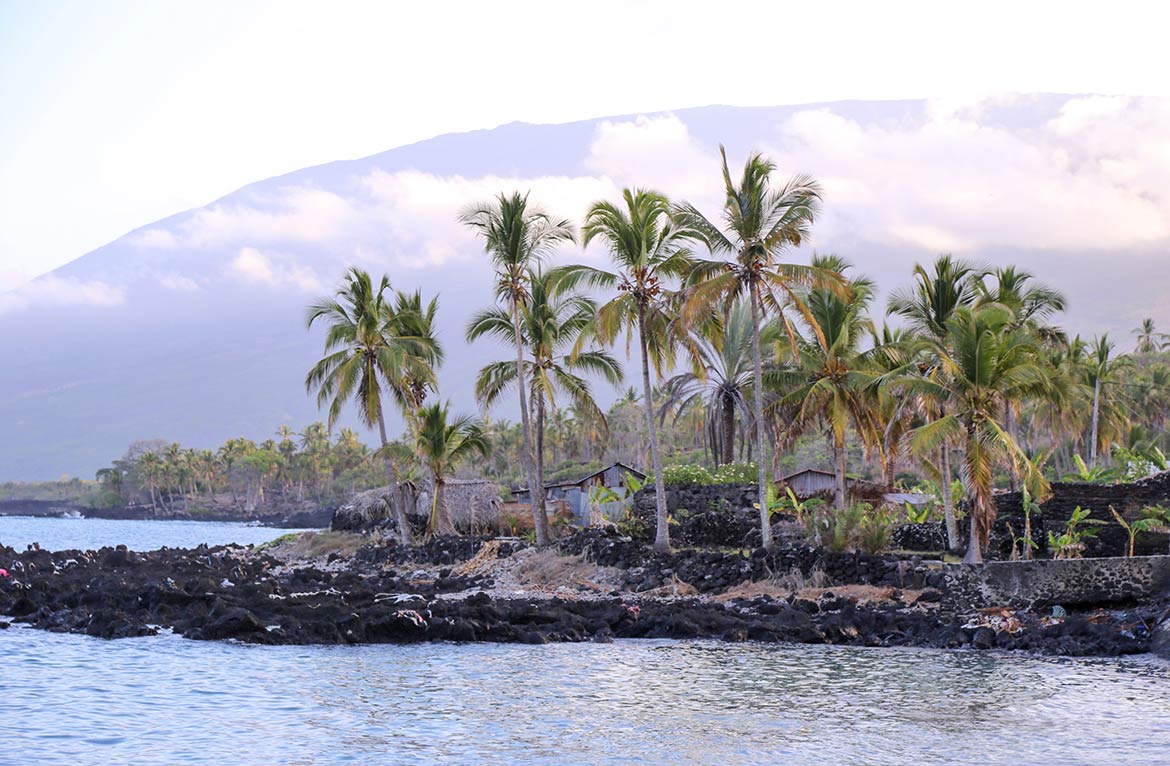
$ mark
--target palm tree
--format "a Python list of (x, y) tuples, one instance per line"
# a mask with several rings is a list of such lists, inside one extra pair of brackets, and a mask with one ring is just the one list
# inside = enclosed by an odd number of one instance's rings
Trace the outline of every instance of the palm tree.
[[(569, 290), (559, 291), (556, 277), (535, 271), (526, 280), (530, 287), (529, 299), (521, 310), (522, 340), (531, 357), (531, 362), (526, 362), (524, 380), (531, 379), (537, 483), (542, 487), (544, 482), (545, 405), (558, 409), (556, 402), (558, 391), (568, 397), (573, 407), (589, 421), (605, 424), (605, 416), (593, 398), (588, 381), (579, 374), (595, 375), (616, 386), (621, 380), (621, 365), (605, 350), (570, 352), (591, 329), (597, 313), (597, 302)], [(520, 378), (515, 361), (499, 361), (481, 368), (476, 381), (476, 396), (482, 407), (489, 408), (507, 390), (515, 386)], [(472, 317), (466, 330), (469, 343), (488, 334), (512, 345), (515, 330), (508, 311), (495, 307), (480, 312)]]
[[(1010, 309), (1016, 317), (1008, 329), (1013, 332), (1030, 332), (1049, 347), (1056, 347), (1067, 342), (1067, 336), (1061, 328), (1048, 323), (1049, 317), (1066, 309), (1067, 300), (1061, 292), (1036, 281), (1030, 273), (1009, 265), (985, 270), (974, 282), (978, 304), (997, 303)], [(1022, 414), (1022, 401), (1016, 400), (1006, 402), (1004, 417), (1006, 428), (1015, 440), (1020, 441), (1020, 421)], [(1013, 466), (1010, 471), (1010, 489), (1015, 492), (1018, 488), (1018, 475)], [(995, 279), (993, 284), (988, 283), (987, 279)]]
[[(904, 450), (907, 436), (916, 424), (920, 414), (919, 400), (891, 387), (867, 387), (867, 397), (871, 400), (869, 413), (874, 429), (882, 465), (883, 485), (892, 488), (895, 483), (895, 471)], [(876, 379), (918, 362), (923, 348), (920, 338), (911, 331), (885, 325), (872, 331), (870, 351), (865, 354), (865, 366)]]
[(543, 487), (537, 482), (532, 431), (527, 400), (527, 387), (520, 313), (529, 296), (528, 277), (534, 267), (561, 244), (574, 241), (573, 227), (568, 220), (554, 218), (528, 202), (528, 195), (515, 192), (509, 195), (501, 194), (490, 202), (472, 206), (461, 213), (460, 221), (474, 229), (483, 239), (485, 248), (496, 274), (496, 299), (507, 307), (511, 314), (516, 352), (516, 364), (520, 377), (517, 387), (524, 440), (523, 461), (531, 493), (536, 541), (539, 546), (552, 542), (544, 506)]
[(708, 220), (697, 208), (687, 202), (676, 208), (675, 217), (681, 226), (696, 233), (713, 255), (730, 255), (733, 260), (705, 262), (693, 271), (692, 280), (697, 286), (691, 304), (693, 312), (712, 305), (723, 305), (733, 295), (747, 294), (752, 321), (753, 395), (761, 530), (763, 547), (771, 548), (772, 542), (767, 496), (767, 480), (765, 460), (761, 339), (763, 314), (771, 309), (789, 331), (790, 339), (795, 343), (795, 335), (781, 308), (787, 304), (808, 317), (796, 290), (811, 283), (816, 273), (810, 268), (779, 261), (786, 247), (799, 245), (806, 240), (819, 208), (822, 190), (810, 176), (798, 175), (775, 187), (773, 183), (774, 164), (756, 152), (749, 156), (738, 185), (732, 181), (724, 148), (720, 146), (725, 194), (722, 213), (724, 229)]
[(677, 305), (670, 305), (677, 297), (667, 289), (670, 283), (681, 278), (694, 265), (685, 243), (694, 234), (674, 224), (670, 216), (670, 205), (666, 197), (654, 191), (628, 188), (623, 190), (624, 208), (607, 201), (597, 201), (589, 208), (583, 229), (585, 245), (595, 240), (604, 242), (617, 269), (611, 272), (581, 264), (556, 270), (554, 278), (564, 283), (559, 289), (570, 289), (581, 281), (603, 288), (616, 288), (619, 294), (597, 311), (594, 332), (602, 344), (611, 345), (621, 333), (631, 340), (636, 335), (641, 356), (644, 412), (656, 488), (656, 521), (655, 550), (670, 550), (669, 533), (662, 465), (657, 432), (650, 375), (651, 364), (660, 377), (664, 368), (673, 363), (675, 349), (684, 334), (678, 321)]
[(706, 446), (718, 466), (734, 462), (736, 443), (743, 455), (745, 436), (750, 432), (754, 419), (748, 397), (752, 387), (751, 311), (745, 301), (735, 301), (718, 324), (710, 324), (697, 330), (694, 344), (700, 373), (685, 371), (670, 378), (662, 385), (666, 400), (661, 406), (660, 417), (673, 410), (676, 419), (694, 405), (702, 404), (705, 410), (704, 432), (706, 436)]
[(1129, 357), (1112, 355), (1116, 346), (1108, 339), (1108, 333), (1093, 339), (1088, 347), (1088, 352), (1084, 370), (1087, 382), (1093, 389), (1089, 442), (1090, 459), (1089, 464), (1090, 469), (1096, 467), (1100, 447), (1109, 447), (1108, 441), (1103, 440), (1100, 425), (1102, 406), (1102, 396), (1109, 397), (1111, 392), (1106, 389), (1115, 383), (1121, 371), (1129, 368)]
[[(826, 285), (814, 285), (805, 299), (811, 320), (812, 338), (798, 339), (798, 352), (789, 364), (770, 373), (767, 379), (770, 383), (777, 382), (786, 388), (796, 385), (782, 401), (795, 403), (799, 408), (793, 428), (801, 431), (815, 423), (826, 427), (832, 439), (837, 487), (836, 500), (838, 509), (844, 511), (848, 505), (846, 433), (851, 426), (865, 444), (878, 442), (871, 411), (870, 386), (874, 376), (867, 369), (860, 345), (865, 333), (874, 330), (865, 312), (873, 296), (873, 283), (864, 277), (847, 281), (850, 290), (845, 294)], [(845, 274), (851, 264), (836, 256), (814, 255), (812, 266), (827, 273)]]
[(428, 530), (431, 535), (458, 534), (446, 505), (445, 494), (446, 478), (450, 470), (461, 460), (475, 454), (485, 458), (489, 451), (489, 445), (483, 425), (479, 419), (469, 416), (460, 416), (450, 420), (448, 403), (434, 403), (420, 408), (415, 417), (414, 440), (416, 453), (429, 469), (432, 475), (434, 488), (432, 502), (432, 509)]
[[(948, 322), (957, 310), (974, 305), (978, 297), (976, 285), (980, 272), (973, 264), (945, 254), (937, 257), (930, 272), (920, 264), (916, 264), (913, 271), (915, 282), (913, 286), (896, 290), (888, 300), (887, 313), (907, 319), (909, 328), (928, 342), (930, 349), (948, 345)], [(953, 475), (951, 464), (951, 445), (945, 441), (939, 444), (940, 491), (942, 496), (949, 548), (954, 551), (960, 544), (960, 535), (950, 488)], [(926, 416), (935, 420), (944, 413), (926, 403)], [(926, 367), (938, 366), (937, 358)]]
[(152, 510), (157, 511), (158, 503), (156, 499), (160, 481), (165, 469), (163, 460), (156, 451), (148, 451), (141, 455), (137, 463), (137, 469), (149, 493)]
[(1139, 327), (1133, 331), (1138, 341), (1134, 352), (1141, 354), (1151, 354), (1166, 349), (1170, 342), (1170, 337), (1166, 333), (1156, 332), (1153, 318), (1145, 318)]
[[(1015, 317), (1010, 329), (1027, 328), (1036, 333), (1041, 340), (1051, 343), (1063, 342), (1066, 338), (1062, 330), (1046, 323), (1051, 316), (1067, 309), (1067, 300), (1062, 292), (1035, 281), (1034, 275), (1010, 265), (993, 269), (985, 269), (973, 283), (978, 303), (998, 303), (1010, 309)], [(987, 278), (994, 278), (994, 284), (988, 284)]]
[(316, 390), (318, 407), (328, 405), (328, 426), (332, 429), (346, 401), (355, 399), (360, 420), (368, 427), (377, 426), (391, 486), (390, 500), (403, 544), (410, 544), (411, 538), (406, 511), (401, 502), (397, 464), (389, 451), (382, 399), (383, 385), (387, 386), (399, 403), (406, 406), (422, 400), (420, 394), (434, 385), (434, 369), (442, 358), (442, 350), (430, 329), (436, 303), (432, 300), (429, 313), (421, 311), (421, 298), (414, 302), (410, 296), (399, 294), (394, 305), (386, 298), (391, 286), (384, 275), (376, 289), (367, 272), (355, 267), (348, 271), (344, 282), (333, 297), (320, 298), (307, 308), (306, 323), (309, 328), (319, 320), (328, 323), (324, 356), (308, 373), (305, 384), (308, 391)]
[(1047, 482), (1003, 426), (1001, 416), (1007, 400), (1043, 390), (1046, 383), (1040, 350), (1033, 335), (1009, 331), (1016, 316), (999, 303), (976, 308), (962, 307), (955, 309), (946, 323), (945, 341), (932, 340), (939, 368), (930, 376), (915, 375), (906, 379), (910, 388), (940, 403), (947, 413), (914, 431), (911, 444), (917, 454), (929, 454), (950, 440), (961, 439), (965, 448), (963, 472), (971, 510), (971, 527), (965, 563), (981, 563), (995, 517), (992, 483), (994, 466), (999, 459), (1008, 458), (1024, 475), (1026, 485), (1038, 503), (1048, 494)]

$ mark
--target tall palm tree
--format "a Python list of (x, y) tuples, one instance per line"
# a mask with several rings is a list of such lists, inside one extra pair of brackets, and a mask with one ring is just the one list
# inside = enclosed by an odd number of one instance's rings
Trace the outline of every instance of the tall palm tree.
[[(876, 444), (878, 439), (871, 412), (872, 406), (869, 390), (874, 377), (867, 368), (860, 343), (874, 329), (865, 312), (873, 296), (873, 283), (864, 277), (849, 279), (847, 294), (823, 284), (813, 285), (805, 298), (810, 317), (811, 338), (798, 339), (798, 351), (788, 364), (770, 373), (767, 380), (792, 389), (783, 399), (800, 407), (792, 428), (801, 431), (815, 424), (824, 426), (830, 435), (835, 459), (837, 509), (844, 511), (848, 504), (846, 434), (850, 426), (865, 444)], [(814, 267), (828, 273), (844, 274), (851, 266), (848, 262), (837, 256), (815, 255), (812, 262)]]
[(442, 349), (428, 326), (436, 304), (431, 302), (429, 315), (421, 311), (421, 298), (416, 305), (410, 296), (399, 294), (395, 304), (386, 295), (391, 290), (388, 278), (383, 276), (376, 289), (367, 272), (354, 267), (347, 272), (345, 280), (334, 296), (318, 299), (307, 308), (306, 323), (309, 328), (320, 320), (328, 324), (324, 357), (307, 373), (305, 385), (308, 391), (316, 390), (318, 406), (328, 405), (328, 425), (332, 429), (346, 401), (354, 399), (358, 407), (359, 418), (366, 426), (378, 428), (391, 489), (389, 497), (403, 544), (409, 544), (411, 537), (406, 511), (401, 502), (397, 463), (389, 452), (382, 396), (383, 386), (388, 387), (400, 404), (407, 406), (421, 400), (420, 394), (434, 386), (434, 369), (442, 358)]
[(496, 276), (496, 300), (505, 305), (511, 314), (516, 352), (516, 364), (520, 377), (517, 387), (524, 439), (523, 460), (531, 495), (537, 545), (546, 545), (552, 542), (544, 506), (543, 488), (537, 480), (532, 428), (529, 416), (523, 336), (521, 325), (521, 307), (529, 298), (528, 279), (532, 269), (560, 245), (574, 241), (575, 237), (572, 225), (568, 220), (554, 218), (528, 201), (528, 195), (514, 192), (508, 195), (502, 193), (492, 201), (471, 206), (461, 213), (460, 221), (473, 229), (481, 236)]
[[(883, 485), (893, 488), (895, 481), (895, 472), (906, 445), (906, 438), (920, 418), (919, 400), (889, 386), (869, 386), (866, 391), (870, 404), (869, 414), (874, 428), (882, 467)], [(865, 368), (877, 380), (909, 365), (919, 363), (923, 349), (921, 338), (909, 330), (883, 325), (880, 329), (874, 328), (871, 336), (870, 349), (865, 355)]]
[(420, 408), (415, 417), (414, 440), (416, 453), (432, 474), (433, 484), (432, 509), (428, 530), (431, 535), (458, 534), (446, 504), (445, 487), (448, 473), (458, 462), (475, 454), (485, 458), (489, 451), (489, 443), (482, 422), (477, 418), (467, 415), (450, 418), (448, 403), (434, 403)]
[[(691, 303), (692, 311), (725, 303), (733, 295), (747, 294), (752, 321), (753, 397), (758, 475), (758, 486), (762, 540), (765, 549), (772, 546), (770, 515), (766, 500), (767, 484), (765, 456), (761, 340), (762, 317), (769, 311), (777, 315), (784, 327), (792, 328), (782, 310), (785, 304), (808, 316), (797, 290), (809, 284), (816, 273), (809, 267), (781, 262), (781, 257), (786, 248), (804, 243), (819, 209), (822, 189), (810, 176), (798, 175), (778, 185), (773, 185), (774, 163), (755, 152), (748, 158), (738, 185), (731, 177), (724, 148), (720, 146), (725, 196), (722, 212), (722, 227), (712, 222), (690, 203), (682, 203), (674, 213), (680, 225), (694, 232), (714, 256), (729, 255), (730, 261), (717, 260), (698, 265), (691, 277), (697, 285)], [(795, 333), (789, 328), (790, 339), (795, 343)]]
[[(1010, 309), (1016, 317), (1008, 329), (1013, 332), (1030, 332), (1049, 347), (1056, 347), (1068, 341), (1063, 330), (1047, 321), (1055, 314), (1065, 310), (1067, 301), (1063, 293), (1036, 281), (1034, 275), (1010, 265), (986, 270), (974, 281), (978, 304), (997, 303)], [(1023, 401), (1013, 400), (1005, 403), (1004, 419), (1007, 430), (1018, 442), (1021, 438), (1020, 425)], [(1017, 490), (1019, 477), (1013, 464), (1010, 468), (1011, 490)]]
[[(979, 295), (976, 284), (981, 269), (966, 261), (945, 254), (937, 257), (931, 270), (917, 263), (913, 271), (915, 283), (907, 288), (901, 288), (892, 293), (888, 302), (887, 314), (902, 317), (908, 321), (909, 328), (928, 342), (928, 348), (934, 349), (948, 345), (949, 321), (957, 310), (974, 305)], [(953, 475), (951, 464), (951, 445), (944, 440), (939, 446), (940, 492), (942, 496), (949, 548), (954, 551), (960, 544), (960, 535), (950, 487)], [(945, 414), (925, 401), (927, 418), (936, 419)], [(937, 367), (940, 361), (936, 358), (932, 366)]]
[(569, 266), (556, 270), (555, 277), (567, 290), (581, 282), (608, 289), (617, 288), (618, 294), (597, 311), (594, 332), (602, 344), (611, 344), (623, 333), (628, 342), (636, 337), (641, 357), (644, 411), (656, 489), (656, 531), (654, 547), (663, 551), (670, 550), (670, 542), (661, 456), (656, 426), (650, 371), (652, 365), (658, 376), (673, 363), (675, 349), (684, 334), (679, 323), (677, 307), (670, 302), (678, 297), (667, 289), (693, 266), (693, 261), (685, 245), (694, 234), (677, 226), (670, 216), (670, 204), (666, 197), (654, 191), (628, 188), (623, 190), (623, 207), (607, 201), (597, 201), (589, 208), (583, 229), (585, 245), (597, 239), (605, 243), (616, 269), (612, 272), (584, 265)]
[(1112, 386), (1117, 383), (1120, 373), (1130, 367), (1129, 357), (1114, 355), (1115, 345), (1108, 339), (1108, 333), (1093, 338), (1088, 347), (1088, 352), (1084, 369), (1087, 383), (1093, 390), (1089, 440), (1090, 468), (1096, 468), (1100, 448), (1107, 447), (1112, 440), (1103, 439), (1100, 426), (1103, 397), (1110, 398)]
[[(531, 380), (537, 483), (544, 485), (545, 414), (548, 406), (557, 410), (557, 393), (563, 393), (578, 413), (590, 421), (605, 425), (605, 416), (593, 398), (588, 381), (581, 374), (597, 376), (615, 386), (621, 381), (621, 366), (607, 350), (596, 350), (571, 352), (584, 335), (591, 331), (598, 308), (596, 302), (571, 290), (558, 291), (557, 278), (550, 273), (535, 272), (529, 275), (530, 294), (521, 311), (522, 341), (532, 359), (525, 363), (524, 380)], [(484, 366), (477, 376), (475, 391), (481, 406), (488, 408), (520, 380), (516, 362), (500, 361)], [(515, 329), (507, 310), (495, 307), (476, 313), (469, 322), (466, 335), (469, 343), (487, 334), (512, 345)]]
[(742, 455), (746, 435), (751, 432), (754, 417), (749, 398), (753, 377), (751, 342), (751, 313), (746, 301), (735, 301), (718, 324), (710, 324), (696, 329), (694, 347), (698, 356), (697, 363), (700, 373), (685, 371), (671, 377), (662, 385), (666, 401), (661, 405), (660, 416), (673, 411), (676, 419), (694, 405), (703, 404), (705, 411), (704, 431), (707, 446), (717, 466), (734, 462), (737, 441)]
[(1016, 316), (1000, 304), (989, 304), (979, 308), (959, 307), (946, 322), (945, 341), (933, 340), (939, 368), (930, 376), (913, 375), (907, 379), (910, 388), (941, 403), (946, 414), (915, 430), (911, 443), (917, 454), (930, 454), (948, 441), (961, 440), (964, 446), (963, 473), (970, 503), (972, 524), (964, 562), (981, 563), (995, 517), (995, 506), (992, 494), (993, 470), (998, 461), (1005, 458), (1016, 464), (1036, 501), (1042, 501), (1048, 492), (1047, 482), (1003, 426), (1001, 417), (1006, 401), (1019, 396), (1042, 391), (1046, 383), (1041, 352), (1033, 335), (1009, 331)]
[(1047, 320), (1055, 314), (1064, 311), (1068, 301), (1062, 292), (1036, 281), (1034, 275), (1010, 265), (986, 270), (973, 281), (978, 303), (998, 303), (1011, 309), (1015, 317), (1011, 329), (1027, 328), (1036, 333), (1039, 338), (1047, 342), (1062, 342), (1066, 337), (1061, 329), (1048, 324)]
[(1154, 320), (1150, 318), (1145, 318), (1139, 327), (1133, 331), (1137, 341), (1135, 352), (1139, 354), (1151, 354), (1166, 349), (1170, 344), (1170, 338), (1167, 334), (1156, 331)]

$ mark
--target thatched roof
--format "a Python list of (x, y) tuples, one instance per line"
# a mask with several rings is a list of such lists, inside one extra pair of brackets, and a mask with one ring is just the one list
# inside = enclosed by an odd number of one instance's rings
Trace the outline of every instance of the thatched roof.
[[(459, 528), (468, 528), (473, 520), (476, 525), (485, 524), (496, 525), (500, 519), (502, 506), (500, 485), (486, 479), (448, 479), (446, 485), (446, 502), (453, 521)], [(432, 483), (429, 479), (419, 484), (416, 505), (414, 513), (421, 516), (429, 516), (432, 502)]]
[[(499, 485), (486, 479), (448, 479), (446, 487), (446, 502), (453, 521), (460, 528), (467, 529), (473, 522), (477, 525), (496, 525), (500, 521), (502, 504), (500, 498), (501, 489)], [(350, 501), (342, 506), (335, 512), (333, 525), (334, 529), (360, 529), (380, 524), (393, 517), (388, 500), (389, 486), (357, 492)], [(413, 516), (424, 518), (430, 517), (433, 498), (432, 482), (429, 478), (415, 484), (415, 505), (407, 511)]]

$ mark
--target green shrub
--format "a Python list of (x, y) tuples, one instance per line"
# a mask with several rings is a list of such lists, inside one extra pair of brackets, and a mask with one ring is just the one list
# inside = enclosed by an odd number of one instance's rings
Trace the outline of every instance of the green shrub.
[(1050, 531), (1047, 536), (1048, 549), (1054, 559), (1062, 559), (1081, 558), (1086, 547), (1085, 540), (1096, 537), (1099, 530), (1091, 527), (1085, 528), (1081, 524), (1098, 525), (1105, 523), (1099, 520), (1091, 519), (1091, 510), (1077, 506), (1068, 521), (1065, 530), (1062, 534), (1057, 535)]
[(895, 520), (895, 512), (890, 508), (883, 505), (876, 508), (869, 507), (865, 512), (858, 529), (858, 544), (866, 553), (875, 554), (887, 549)]
[(887, 547), (894, 523), (896, 514), (892, 509), (884, 507), (875, 509), (872, 504), (861, 502), (852, 504), (842, 511), (811, 500), (804, 504), (803, 524), (810, 543), (817, 547), (824, 547), (837, 552), (860, 548), (869, 553), (877, 553)]
[(663, 471), (663, 483), (669, 485), (710, 485), (714, 483), (714, 479), (704, 466), (690, 464), (665, 467)]
[(754, 462), (742, 462), (721, 465), (714, 470), (712, 476), (714, 484), (755, 484), (758, 479), (758, 464)]

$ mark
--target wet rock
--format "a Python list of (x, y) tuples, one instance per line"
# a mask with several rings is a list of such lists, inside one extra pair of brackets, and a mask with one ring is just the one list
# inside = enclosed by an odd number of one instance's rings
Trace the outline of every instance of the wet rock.
[(973, 633), (970, 642), (973, 648), (984, 650), (990, 649), (995, 647), (997, 642), (997, 635), (995, 631), (988, 627), (979, 627)]

